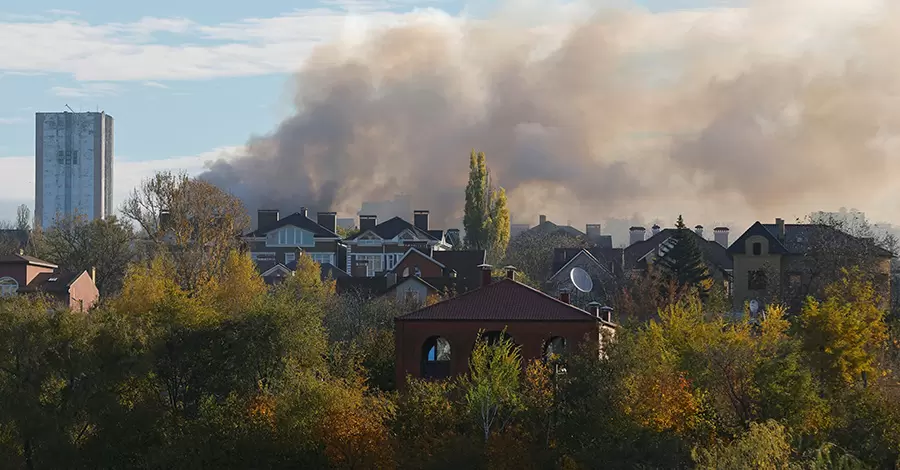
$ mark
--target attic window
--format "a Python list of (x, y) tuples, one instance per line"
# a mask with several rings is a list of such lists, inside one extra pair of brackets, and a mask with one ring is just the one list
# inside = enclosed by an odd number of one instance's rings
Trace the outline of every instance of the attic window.
[(48, 279), (48, 282), (54, 282), (58, 281), (58, 277), (52, 277)]
[(753, 255), (761, 255), (762, 251), (762, 244), (758, 242), (752, 244)]

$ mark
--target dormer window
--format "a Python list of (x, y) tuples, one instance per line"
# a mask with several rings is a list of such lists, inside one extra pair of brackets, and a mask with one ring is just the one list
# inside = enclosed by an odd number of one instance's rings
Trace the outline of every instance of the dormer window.
[(753, 255), (754, 255), (758, 256), (762, 254), (762, 244), (758, 242), (752, 244), (752, 249)]

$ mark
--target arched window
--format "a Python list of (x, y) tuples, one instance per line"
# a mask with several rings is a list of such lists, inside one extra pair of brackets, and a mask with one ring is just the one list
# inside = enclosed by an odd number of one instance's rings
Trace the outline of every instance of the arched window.
[(402, 272), (402, 277), (404, 278), (409, 277), (410, 272), (409, 267), (405, 267)]
[(566, 344), (565, 338), (556, 336), (551, 338), (546, 342), (544, 350), (544, 359), (550, 361), (555, 361), (560, 359), (565, 352)]
[(16, 280), (10, 277), (4, 277), (0, 279), (0, 297), (5, 297), (12, 296), (16, 294), (18, 290), (18, 284)]
[(500, 331), (487, 331), (482, 336), (485, 341), (490, 345), (494, 344), (502, 338), (509, 340), (512, 342), (513, 338), (507, 333)]
[(424, 344), (422, 350), (422, 377), (428, 379), (442, 379), (450, 376), (451, 354), (451, 347), (449, 341), (442, 337), (436, 336), (428, 339)]

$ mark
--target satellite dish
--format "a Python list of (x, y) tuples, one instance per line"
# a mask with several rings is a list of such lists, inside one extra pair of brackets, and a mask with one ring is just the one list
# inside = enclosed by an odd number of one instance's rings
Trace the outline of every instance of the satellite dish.
[(759, 311), (759, 302), (755, 299), (754, 299), (749, 302), (749, 307), (751, 314), (756, 315)]
[(573, 284), (579, 291), (587, 293), (593, 291), (593, 282), (589, 274), (583, 269), (579, 267), (574, 267), (570, 272), (570, 278)]

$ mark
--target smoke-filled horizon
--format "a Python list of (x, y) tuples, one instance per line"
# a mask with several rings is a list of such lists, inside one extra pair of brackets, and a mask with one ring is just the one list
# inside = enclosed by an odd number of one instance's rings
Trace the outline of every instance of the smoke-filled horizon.
[(900, 193), (891, 158), (900, 126), (900, 65), (900, 7), (878, 0), (759, 0), (744, 7), (657, 13), (631, 7), (601, 8), (569, 4), (534, 8), (523, 14), (512, 7), (486, 19), (461, 19), (431, 10), (410, 14), (402, 24), (377, 30), (363, 39), (320, 46), (306, 59), (296, 76), (295, 112), (268, 135), (250, 138), (247, 157), (213, 163), (203, 176), (240, 196), (252, 212), (259, 208), (331, 210), (355, 214), (363, 201), (386, 200), (401, 192), (410, 195), (417, 209), (431, 209), (433, 224), (445, 227), (461, 219), (470, 150), (485, 151), (493, 181), (506, 189), (514, 222), (531, 222), (542, 212), (559, 222), (572, 221), (574, 226), (611, 219), (673, 220), (678, 213), (690, 221), (764, 221), (843, 206), (859, 207), (881, 220), (899, 215), (893, 202)]

